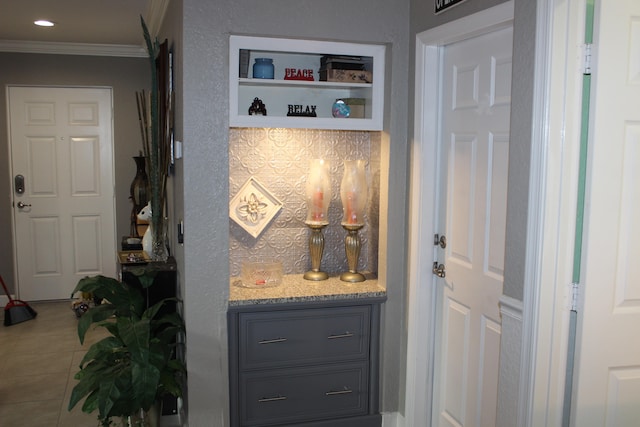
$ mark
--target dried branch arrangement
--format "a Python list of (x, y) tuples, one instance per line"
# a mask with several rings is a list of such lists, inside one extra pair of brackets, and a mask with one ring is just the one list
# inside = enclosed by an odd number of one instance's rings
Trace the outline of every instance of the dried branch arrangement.
[[(142, 140), (143, 152), (149, 176), (152, 214), (151, 224), (155, 242), (164, 245), (164, 227), (166, 207), (166, 190), (171, 158), (172, 96), (168, 81), (169, 59), (167, 42), (159, 44), (157, 40), (152, 41), (145, 23), (141, 16), (141, 22), (149, 56), (151, 75), (151, 92), (136, 92), (136, 100)], [(166, 252), (163, 248), (159, 248), (162, 252)], [(154, 253), (156, 248), (154, 243)], [(154, 260), (154, 255), (150, 254)]]

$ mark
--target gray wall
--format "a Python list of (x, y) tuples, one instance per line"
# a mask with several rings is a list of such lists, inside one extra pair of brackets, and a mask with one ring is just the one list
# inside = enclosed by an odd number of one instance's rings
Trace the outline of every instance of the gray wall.
[(530, 163), (531, 157), (533, 104), (536, 26), (536, 1), (524, 0), (515, 0), (514, 11), (514, 45), (512, 80), (512, 108), (511, 113), (508, 188), (505, 269), (503, 294), (521, 301), (524, 295), (524, 286), (527, 231)]
[[(185, 152), (184, 169), (184, 190), (186, 241), (183, 260), (185, 307), (188, 330), (188, 343), (190, 424), (223, 426), (228, 422), (226, 316), (229, 270), (228, 201), (228, 37), (230, 33), (388, 43), (385, 130), (389, 143), (389, 177), (387, 262), (384, 280), (387, 285), (388, 296), (383, 327), (382, 408), (384, 412), (403, 411), (406, 346), (406, 273), (406, 218), (409, 153), (408, 140), (413, 128), (415, 35), (423, 31), (504, 2), (504, 0), (469, 0), (439, 15), (433, 14), (433, 1), (411, 0), (404, 2), (366, 1), (309, 3), (290, 0), (273, 0), (265, 4), (241, 0), (220, 5), (204, 0), (194, 0), (184, 4), (183, 111)], [(508, 214), (504, 294), (522, 300), (523, 289), (530, 151), (532, 86), (530, 82), (535, 23), (535, 1), (516, 0), (514, 32), (514, 60)], [(517, 368), (508, 375), (518, 377)]]
[(183, 274), (188, 347), (189, 423), (196, 426), (222, 426), (228, 424), (226, 307), (229, 287), (228, 148), (228, 39), (229, 33), (387, 43), (389, 48), (384, 141), (389, 152), (389, 188), (388, 223), (394, 228), (388, 232), (386, 278), (388, 297), (383, 335), (383, 410), (394, 411), (399, 408), (400, 379), (404, 377), (402, 365), (406, 356), (403, 329), (405, 288), (407, 176), (407, 91), (409, 51), (409, 2), (358, 0), (347, 2), (303, 2), (291, 0), (217, 2), (194, 0), (184, 3), (183, 42), (183, 96), (184, 170), (185, 237)]
[(6, 85), (91, 86), (113, 87), (114, 123), (114, 136), (117, 236), (123, 236), (129, 234), (129, 221), (131, 206), (129, 199), (129, 187), (136, 171), (135, 164), (131, 158), (142, 148), (135, 97), (135, 91), (148, 88), (150, 77), (147, 60), (143, 58), (121, 58), (66, 55), (9, 53), (0, 53), (0, 100), (0, 190), (0, 273), (8, 285), (13, 288), (15, 281), (13, 266), (13, 255), (11, 232), (11, 212), (12, 188), (9, 174), (8, 139), (6, 101)]

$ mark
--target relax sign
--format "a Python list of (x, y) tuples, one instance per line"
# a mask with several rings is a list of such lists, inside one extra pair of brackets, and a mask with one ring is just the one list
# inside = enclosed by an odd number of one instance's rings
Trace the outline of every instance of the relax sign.
[(435, 12), (436, 14), (445, 10), (449, 8), (466, 0), (435, 0)]

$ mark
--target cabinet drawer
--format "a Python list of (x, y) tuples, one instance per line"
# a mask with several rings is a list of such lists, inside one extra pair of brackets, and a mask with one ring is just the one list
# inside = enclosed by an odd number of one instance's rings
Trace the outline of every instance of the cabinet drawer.
[(365, 362), (329, 366), (262, 371), (241, 374), (240, 381), (242, 400), (240, 404), (241, 426), (265, 426), (301, 422), (307, 420), (317, 420), (366, 414), (368, 410), (368, 368)]
[(349, 360), (365, 360), (369, 358), (370, 306), (358, 306), (356, 307), (345, 307), (252, 313), (240, 313), (239, 318), (239, 362), (240, 370), (310, 364)]

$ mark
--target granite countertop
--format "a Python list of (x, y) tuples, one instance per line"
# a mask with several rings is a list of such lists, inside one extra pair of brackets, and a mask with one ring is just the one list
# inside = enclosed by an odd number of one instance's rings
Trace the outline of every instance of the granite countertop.
[(323, 281), (313, 281), (305, 280), (302, 274), (284, 276), (280, 286), (260, 288), (251, 288), (243, 287), (240, 278), (232, 276), (230, 285), (229, 306), (242, 306), (247, 305), (288, 303), (318, 301), (328, 301), (346, 299), (373, 298), (386, 297), (386, 290), (378, 284), (378, 280), (372, 276), (367, 276), (367, 281), (356, 283), (350, 283), (342, 281), (336, 276)]

